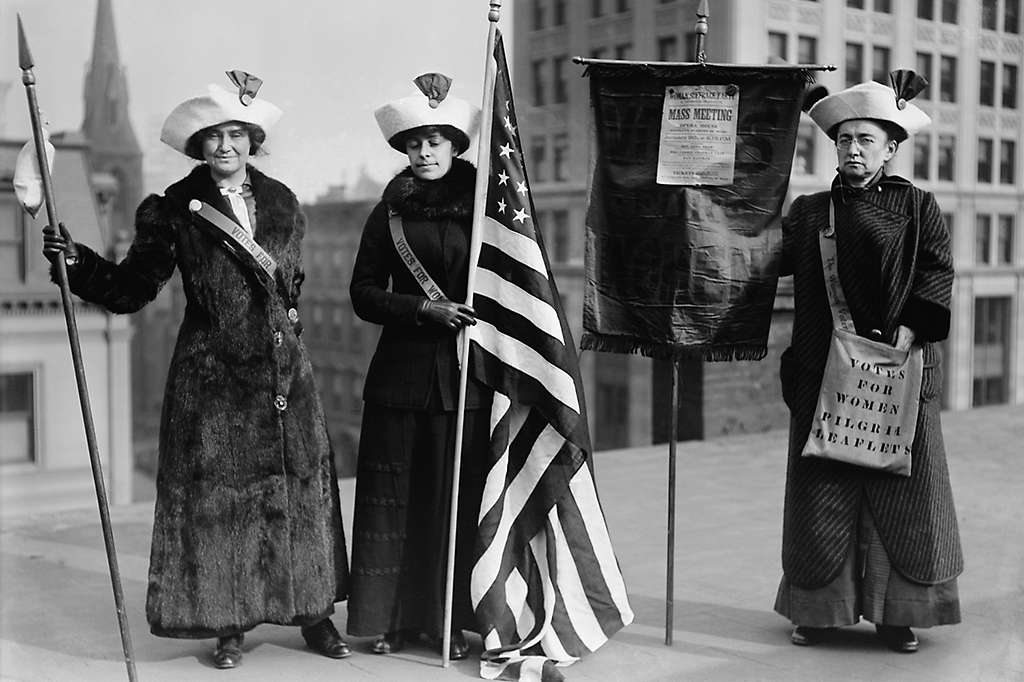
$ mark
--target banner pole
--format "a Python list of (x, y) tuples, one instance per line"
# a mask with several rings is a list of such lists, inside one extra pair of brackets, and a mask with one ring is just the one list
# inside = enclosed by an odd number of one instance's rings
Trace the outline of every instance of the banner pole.
[[(496, 75), (493, 60), (497, 26), (500, 15), (501, 0), (489, 0), (489, 24), (480, 127), (478, 139), (478, 154), (467, 284), (466, 304), (472, 306), (475, 281), (476, 265), (481, 248), (480, 231), (484, 214), (490, 163), (490, 140), (493, 112), (493, 94)], [(458, 394), (449, 524), (449, 530), (442, 639), (442, 668), (448, 668), (450, 664), (450, 650), (458, 510), (465, 410), (468, 375), (470, 336), (468, 327), (463, 327), (459, 332), (460, 372)]]
[[(67, 278), (67, 267), (63, 256), (56, 259), (56, 271), (76, 381), (106, 552), (123, 652), (129, 680), (133, 682), (137, 679), (120, 575), (109, 514), (109, 506), (97, 443), (73, 301)], [(19, 14), (17, 19), (19, 52), (19, 66), (22, 71), (22, 81), (25, 88), (47, 215), (50, 224), (56, 228), (59, 224), (40, 114), (35, 89), (34, 65)]]
[(671, 408), (669, 445), (667, 543), (666, 594), (666, 609), (665, 646), (671, 646), (673, 642), (674, 596), (674, 562), (676, 495), (677, 442), (678, 433), (679, 385), (679, 358), (673, 357), (671, 361), (672, 365), (671, 398), (670, 402)]

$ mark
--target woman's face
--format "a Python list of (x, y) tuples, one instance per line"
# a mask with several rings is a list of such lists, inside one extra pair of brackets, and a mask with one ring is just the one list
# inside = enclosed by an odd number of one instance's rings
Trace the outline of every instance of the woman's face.
[(405, 149), (409, 159), (411, 169), (416, 177), (423, 180), (436, 180), (444, 177), (451, 167), (454, 149), (452, 142), (436, 129), (410, 134), (406, 140)]
[(246, 127), (236, 122), (230, 122), (211, 127), (203, 131), (202, 144), (202, 152), (204, 159), (208, 164), (215, 179), (224, 179), (229, 178), (244, 170), (249, 159), (251, 143)]
[(836, 137), (836, 142), (839, 170), (850, 185), (856, 187), (864, 187), (896, 152), (897, 144), (880, 125), (868, 120), (847, 120), (840, 124)]

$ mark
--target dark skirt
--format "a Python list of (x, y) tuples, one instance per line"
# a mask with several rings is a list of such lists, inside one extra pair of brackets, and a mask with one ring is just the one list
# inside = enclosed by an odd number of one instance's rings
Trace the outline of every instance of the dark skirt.
[[(449, 516), (455, 440), (456, 412), (395, 409), (365, 404), (359, 448), (353, 527), (351, 585), (348, 606), (347, 633), (358, 637), (400, 630), (418, 631), (439, 638), (443, 630)], [(469, 583), (473, 560), (477, 520), (486, 471), (490, 408), (467, 410), (462, 454), (453, 599), (452, 629), (477, 630), (470, 600)]]

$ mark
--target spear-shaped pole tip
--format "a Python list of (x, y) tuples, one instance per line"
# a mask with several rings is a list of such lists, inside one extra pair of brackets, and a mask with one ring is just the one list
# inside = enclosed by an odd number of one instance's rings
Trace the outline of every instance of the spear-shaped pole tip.
[(711, 15), (709, 14), (708, 1), (706, 0), (701, 0), (698, 6), (696, 13), (698, 17), (708, 17)]
[(33, 61), (25, 35), (22, 20), (19, 13), (17, 16), (18, 36), (19, 64), (20, 69), (24, 71), (33, 68)]

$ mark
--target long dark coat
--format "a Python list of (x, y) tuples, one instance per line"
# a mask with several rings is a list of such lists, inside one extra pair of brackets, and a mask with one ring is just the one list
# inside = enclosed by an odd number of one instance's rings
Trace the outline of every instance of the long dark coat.
[[(415, 314), (425, 295), (399, 256), (389, 231), (389, 207), (401, 216), (407, 243), (448, 299), (463, 302), (466, 295), (475, 170), (466, 162), (456, 158), (450, 171), (441, 180), (421, 181), (408, 168), (391, 181), (365, 225), (349, 288), (355, 312), (364, 319), (384, 326), (368, 372), (363, 395), (365, 402), (359, 452), (352, 544), (352, 586), (348, 609), (348, 633), (361, 636), (402, 629), (418, 630), (434, 637), (442, 633), (444, 585), (459, 371), (454, 331), (428, 321), (418, 321)], [(469, 600), (469, 579), (477, 516), (483, 484), (490, 391), (470, 376), (467, 388), (465, 439), (462, 458), (452, 624), (455, 629), (476, 629)]]
[(289, 319), (288, 309), (295, 307), (302, 278), (300, 247), (306, 224), (295, 197), (286, 186), (250, 167), (248, 171), (256, 206), (256, 241), (276, 260), (282, 275), (280, 288), (264, 286), (256, 266), (229, 252), (186, 207), (196, 197), (232, 217), (232, 211), (213, 183), (208, 167), (202, 164), (160, 196), (150, 195), (137, 209), (135, 238), (124, 261), (115, 265), (80, 245), (81, 261), (68, 275), (74, 293), (119, 314), (137, 311), (154, 298), (177, 266), (181, 273), (187, 305), (170, 366), (162, 412), (156, 499), (146, 615), (155, 635), (174, 637), (210, 637), (249, 629), (260, 623), (303, 624), (315, 622), (332, 613), (334, 603), (347, 595), (347, 567), (334, 463), (310, 361), (300, 335), (301, 325)]
[(781, 370), (783, 393), (791, 414), (782, 557), (784, 573), (793, 584), (808, 589), (824, 586), (836, 576), (855, 536), (862, 502), (867, 502), (892, 563), (904, 577), (922, 584), (938, 584), (959, 575), (963, 562), (940, 425), (942, 373), (940, 353), (934, 343), (948, 336), (953, 272), (949, 235), (933, 196), (897, 176), (885, 176), (867, 191), (851, 191), (834, 184), (831, 194), (837, 198), (836, 232), (839, 275), (859, 335), (868, 336), (875, 329), (891, 340), (899, 324), (912, 328), (923, 345), (924, 369), (916, 436), (912, 448), (912, 476), (904, 477), (800, 455), (810, 430), (826, 362), (833, 323), (825, 288), (817, 233), (828, 224), (829, 191), (797, 198), (783, 223), (784, 253), (780, 274), (794, 274), (795, 315), (791, 347), (784, 353)]

